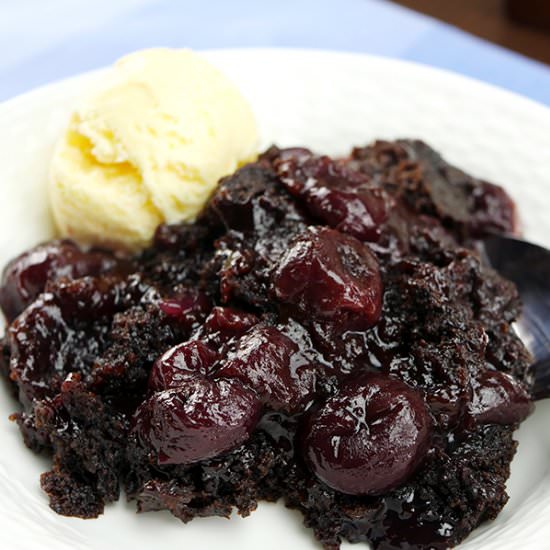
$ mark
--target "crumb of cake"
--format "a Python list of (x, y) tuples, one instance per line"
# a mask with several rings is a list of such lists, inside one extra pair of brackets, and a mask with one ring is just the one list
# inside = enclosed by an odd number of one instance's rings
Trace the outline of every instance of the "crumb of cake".
[(105, 250), (83, 250), (70, 241), (52, 241), (24, 253), (6, 266), (0, 288), (0, 305), (9, 323), (0, 347), (0, 371), (16, 391), (23, 410), (13, 415), (30, 450), (51, 453), (53, 464), (40, 480), (56, 513), (93, 518), (119, 496), (121, 486), (140, 512), (166, 509), (186, 523), (198, 516), (250, 515), (260, 500), (279, 501), (302, 512), (305, 524), (326, 549), (337, 549), (342, 541), (368, 542), (375, 548), (447, 548), (461, 542), (479, 523), (495, 517), (507, 501), (505, 485), (516, 446), (512, 433), (532, 410), (528, 352), (509, 325), (521, 314), (517, 288), (482, 262), (474, 245), (483, 235), (517, 231), (515, 205), (500, 187), (474, 178), (447, 164), (435, 151), (421, 141), (401, 140), (355, 148), (347, 158), (332, 159), (301, 148), (267, 150), (257, 161), (224, 178), (194, 225), (159, 225), (149, 248), (130, 259)]

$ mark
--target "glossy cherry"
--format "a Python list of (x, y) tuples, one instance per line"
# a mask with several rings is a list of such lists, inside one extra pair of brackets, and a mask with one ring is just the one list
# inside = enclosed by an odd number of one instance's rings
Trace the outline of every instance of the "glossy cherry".
[(335, 323), (342, 330), (364, 330), (375, 324), (380, 317), (382, 301), (382, 283), (377, 259), (366, 246), (353, 237), (328, 228), (311, 227), (295, 239), (276, 267), (273, 277), (273, 287), (276, 298), (289, 305), (293, 314), (306, 320), (317, 319)]
[(155, 393), (138, 408), (135, 414), (133, 430), (141, 442), (152, 451), (158, 465), (177, 464), (187, 464), (215, 457), (238, 446), (248, 438), (258, 422), (261, 410), (261, 404), (252, 390), (244, 388), (238, 380), (224, 380), (212, 381), (197, 378), (187, 381), (178, 387)]
[(75, 279), (62, 279), (46, 285), (46, 290), (52, 293), (60, 307), (66, 319), (71, 320), (91, 321), (103, 317), (110, 317), (119, 311), (125, 309), (141, 298), (145, 291), (139, 284), (129, 284), (127, 280), (114, 275), (106, 275), (102, 277), (93, 277), (87, 276)]
[(225, 344), (232, 339), (243, 335), (246, 331), (259, 322), (258, 317), (253, 314), (228, 307), (222, 307), (216, 306), (212, 310), (198, 331), (197, 337), (207, 341), (213, 347)]
[(200, 377), (206, 377), (210, 369), (219, 357), (217, 353), (200, 341), (196, 340), (182, 343), (171, 348), (155, 361), (150, 374), (149, 383), (150, 390), (157, 391), (178, 387), (191, 378)]
[(20, 400), (26, 405), (32, 402), (36, 398), (41, 398), (52, 394), (58, 389), (63, 377), (63, 370), (59, 355), (60, 346), (70, 332), (61, 310), (51, 295), (44, 295), (31, 304), (11, 325), (8, 332), (11, 351), (10, 368), (10, 377), (18, 384)]
[(363, 373), (348, 382), (333, 396), (317, 409), (306, 415), (303, 428), (303, 448), (306, 460), (317, 477), (334, 489), (344, 493), (358, 495), (372, 495), (381, 494), (401, 484), (413, 474), (424, 457), (429, 445), (431, 421), (422, 396), (403, 382), (377, 373)]
[(255, 390), (263, 402), (273, 409), (291, 412), (300, 409), (313, 394), (315, 383), (315, 366), (308, 362), (300, 352), (298, 345), (292, 340), (274, 327), (263, 325), (256, 325), (239, 340), (236, 348), (222, 364), (216, 373), (216, 377), (231, 378), (237, 378)]
[(468, 414), (478, 424), (514, 424), (522, 421), (533, 411), (533, 403), (526, 389), (513, 377), (505, 373), (494, 370), (487, 370), (479, 375), (472, 383), (472, 399), (468, 409)]
[(172, 296), (163, 298), (159, 303), (160, 309), (169, 317), (181, 325), (186, 328), (190, 328), (203, 321), (208, 314), (212, 306), (209, 298), (202, 292), (198, 290), (189, 288), (185, 288), (180, 290)]
[(261, 226), (261, 220), (266, 215), (261, 203), (267, 188), (275, 178), (272, 171), (265, 169), (262, 165), (249, 164), (238, 170), (232, 176), (222, 179), (207, 208), (207, 213), (227, 228), (236, 230), (240, 232), (245, 232), (253, 230), (257, 223)]
[(506, 234), (517, 234), (519, 223), (515, 204), (505, 190), (499, 186), (483, 181), (476, 186), (472, 188), (470, 200), (472, 204), (471, 220), (469, 223), (469, 228), (475, 236), (479, 236), (503, 233)]
[(97, 251), (83, 252), (74, 242), (67, 240), (59, 240), (39, 245), (22, 254), (10, 262), (3, 271), (2, 282), (0, 288), (0, 305), (8, 321), (12, 320), (43, 291), (45, 286), (48, 281), (59, 279), (63, 277), (72, 279), (89, 275), (96, 275), (114, 269), (117, 263), (114, 257), (107, 253)]
[(387, 218), (392, 204), (391, 198), (381, 189), (373, 184), (367, 176), (359, 172), (350, 170), (342, 163), (325, 156), (318, 157), (300, 152), (294, 155), (285, 155), (277, 164), (277, 171), (284, 185), (291, 194), (302, 199), (309, 212), (313, 217), (342, 232), (347, 233), (363, 241), (377, 241), (380, 235), (382, 225)]

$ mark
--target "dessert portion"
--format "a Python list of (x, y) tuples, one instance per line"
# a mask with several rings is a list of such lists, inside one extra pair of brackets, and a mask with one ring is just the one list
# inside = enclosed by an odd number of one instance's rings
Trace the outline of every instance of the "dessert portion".
[(325, 548), (337, 549), (341, 541), (368, 541), (375, 548), (447, 548), (461, 542), (479, 523), (495, 517), (507, 501), (505, 485), (516, 446), (512, 433), (532, 409), (528, 368), (530, 356), (510, 326), (521, 310), (516, 287), (481, 262), (475, 241), (487, 234), (516, 231), (515, 205), (501, 188), (469, 176), (446, 163), (434, 150), (420, 141), (402, 140), (355, 148), (347, 158), (333, 159), (302, 148), (271, 149), (221, 182), (194, 224), (159, 225), (149, 248), (131, 258), (98, 247), (84, 250), (68, 240), (45, 243), (16, 258), (3, 270), (0, 304), (9, 324), (0, 355), (0, 367), (23, 406), (14, 416), (30, 449), (52, 454), (53, 467), (40, 478), (56, 513), (93, 518), (118, 497), (121, 485), (140, 512), (166, 509), (185, 522), (199, 516), (250, 514), (260, 500), (279, 500), (303, 513), (305, 522)]
[(222, 177), (231, 173), (239, 166), (255, 158), (258, 138), (255, 120), (249, 105), (235, 85), (201, 56), (190, 51), (158, 48), (133, 53), (119, 60), (75, 110), (55, 152), (50, 171), (50, 196), (54, 216), (61, 234), (87, 244), (107, 245), (136, 250), (149, 245), (158, 224), (194, 220)]

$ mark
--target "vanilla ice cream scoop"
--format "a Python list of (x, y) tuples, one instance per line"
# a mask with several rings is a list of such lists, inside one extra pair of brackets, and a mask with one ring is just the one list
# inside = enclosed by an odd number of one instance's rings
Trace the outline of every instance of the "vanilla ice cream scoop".
[(149, 244), (157, 224), (194, 220), (215, 188), (219, 178), (232, 172), (240, 165), (255, 157), (258, 138), (254, 116), (248, 104), (239, 91), (228, 79), (199, 55), (187, 50), (151, 49), (130, 54), (117, 62), (98, 89), (78, 105), (70, 120), (68, 128), (56, 148), (50, 170), (50, 197), (55, 219), (61, 233), (86, 244), (104, 244), (136, 250)]

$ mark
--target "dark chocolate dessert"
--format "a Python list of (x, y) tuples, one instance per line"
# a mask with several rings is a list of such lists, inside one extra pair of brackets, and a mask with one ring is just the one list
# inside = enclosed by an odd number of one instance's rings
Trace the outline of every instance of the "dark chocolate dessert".
[(501, 188), (454, 169), (423, 142), (402, 140), (355, 148), (347, 159), (318, 156), (305, 149), (272, 149), (222, 182), (199, 218), (193, 225), (159, 226), (152, 247), (132, 259), (103, 249), (83, 250), (70, 241), (51, 241), (25, 253), (6, 266), (0, 291), (0, 304), (9, 324), (0, 348), (0, 370), (12, 385), (23, 408), (13, 415), (29, 448), (53, 455), (53, 468), (40, 477), (53, 509), (60, 514), (90, 518), (102, 513), (105, 504), (119, 498), (120, 484), (141, 512), (166, 509), (185, 522), (199, 516), (249, 514), (261, 499), (279, 500), (303, 513), (305, 522), (325, 548), (337, 548), (342, 540), (367, 541), (376, 549), (447, 548), (458, 543), (483, 521), (495, 518), (506, 502), (505, 484), (516, 446), (512, 433), (532, 409), (527, 351), (510, 326), (521, 310), (516, 287), (482, 263), (476, 249), (480, 237), (516, 231), (514, 204)]

